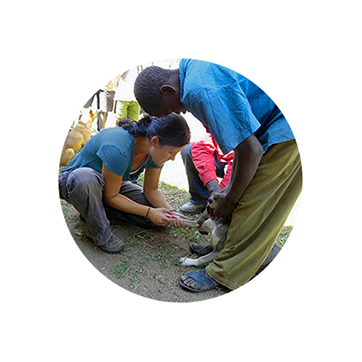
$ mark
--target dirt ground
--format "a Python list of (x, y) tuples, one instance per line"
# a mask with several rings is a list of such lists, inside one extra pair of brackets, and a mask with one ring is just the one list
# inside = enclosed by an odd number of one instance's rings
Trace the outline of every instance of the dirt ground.
[[(80, 218), (79, 214), (73, 206), (61, 199), (63, 212), (67, 225), (74, 240), (87, 259), (106, 277), (124, 289), (145, 297), (161, 301), (174, 302), (189, 302), (200, 301), (221, 296), (229, 292), (227, 289), (221, 287), (210, 291), (199, 293), (193, 293), (182, 289), (179, 285), (179, 278), (182, 273), (198, 269), (191, 267), (182, 267), (179, 262), (180, 257), (191, 255), (189, 247), (192, 242), (208, 242), (208, 236), (202, 235), (197, 230), (187, 229), (177, 229), (171, 226), (164, 228), (150, 231), (136, 227), (112, 226), (114, 233), (125, 242), (126, 248), (119, 254), (107, 254), (95, 246), (93, 242), (85, 237), (85, 224)], [(165, 184), (162, 191), (173, 207), (177, 208), (189, 199), (187, 193), (174, 187), (170, 187)], [(285, 229), (279, 238), (278, 242), (283, 245), (290, 233), (291, 227)]]
[(170, 227), (163, 229), (150, 231), (135, 227), (112, 226), (114, 233), (125, 242), (126, 248), (119, 254), (107, 254), (95, 246), (93, 242), (86, 238), (84, 234), (85, 223), (81, 221), (78, 212), (69, 204), (63, 207), (63, 211), (66, 207), (66, 221), (74, 240), (87, 259), (105, 276), (124, 289), (145, 297), (162, 301), (175, 302), (188, 302), (199, 301), (216, 297), (227, 293), (227, 289), (217, 289), (201, 293), (193, 293), (183, 290), (177, 282), (181, 274), (196, 268), (179, 266), (179, 257), (190, 255), (189, 248), (190, 244), (183, 233), (183, 230)]

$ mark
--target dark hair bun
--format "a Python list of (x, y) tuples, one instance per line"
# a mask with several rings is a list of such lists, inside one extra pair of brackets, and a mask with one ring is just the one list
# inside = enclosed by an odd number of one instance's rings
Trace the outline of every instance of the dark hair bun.
[(174, 113), (167, 116), (158, 118), (147, 115), (137, 122), (129, 119), (119, 119), (117, 124), (126, 130), (134, 137), (147, 137), (151, 138), (154, 136), (158, 137), (161, 145), (168, 145), (176, 147), (180, 147), (185, 145), (190, 142), (190, 131), (186, 121), (182, 116)]

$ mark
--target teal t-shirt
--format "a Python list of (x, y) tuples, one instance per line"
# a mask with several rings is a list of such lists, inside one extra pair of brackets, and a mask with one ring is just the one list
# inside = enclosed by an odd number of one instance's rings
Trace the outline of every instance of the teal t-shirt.
[(147, 168), (162, 168), (162, 166), (158, 166), (154, 164), (150, 156), (149, 156), (144, 164), (135, 172), (130, 175), (130, 172), (133, 160), (135, 140), (133, 136), (127, 131), (121, 127), (113, 127), (104, 129), (89, 140), (82, 149), (71, 161), (63, 171), (63, 172), (73, 170), (82, 167), (89, 167), (100, 173), (102, 172), (102, 167), (103, 163), (111, 171), (119, 176), (123, 176), (123, 181), (135, 181), (140, 174)]

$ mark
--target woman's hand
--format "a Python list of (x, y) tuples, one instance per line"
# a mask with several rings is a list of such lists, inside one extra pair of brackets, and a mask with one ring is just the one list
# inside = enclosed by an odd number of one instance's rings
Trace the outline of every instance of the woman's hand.
[(165, 214), (170, 214), (170, 210), (166, 208), (153, 208), (151, 206), (148, 212), (147, 217), (151, 222), (157, 226), (163, 226), (165, 227), (172, 223), (172, 219)]

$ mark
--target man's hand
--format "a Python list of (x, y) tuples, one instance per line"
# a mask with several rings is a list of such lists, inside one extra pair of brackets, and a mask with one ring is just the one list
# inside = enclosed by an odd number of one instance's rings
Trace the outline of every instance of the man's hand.
[(230, 218), (233, 211), (241, 197), (256, 173), (259, 163), (263, 155), (263, 149), (258, 139), (253, 135), (251, 135), (241, 143), (234, 149), (234, 158), (231, 179), (227, 187), (225, 187), (219, 194), (214, 194), (214, 198), (217, 202), (216, 207), (212, 208), (208, 206), (208, 211), (211, 218), (221, 218), (223, 223), (226, 223)]
[(217, 193), (221, 192), (221, 189), (219, 184), (217, 180), (210, 180), (206, 185), (206, 187), (210, 193), (210, 197), (213, 197), (214, 194)]

